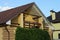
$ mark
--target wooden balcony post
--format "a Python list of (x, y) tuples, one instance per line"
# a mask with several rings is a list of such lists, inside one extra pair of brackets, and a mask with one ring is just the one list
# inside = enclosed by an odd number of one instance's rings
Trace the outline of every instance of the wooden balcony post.
[(24, 24), (23, 17), (23, 13), (21, 13), (18, 18), (18, 24), (21, 24), (19, 26), (23, 28), (23, 22)]

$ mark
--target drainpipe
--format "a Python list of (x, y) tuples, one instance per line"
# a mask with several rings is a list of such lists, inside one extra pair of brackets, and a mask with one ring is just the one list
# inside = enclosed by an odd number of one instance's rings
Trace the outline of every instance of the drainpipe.
[(5, 27), (5, 28), (8, 33), (8, 40), (10, 40), (10, 33), (7, 27)]

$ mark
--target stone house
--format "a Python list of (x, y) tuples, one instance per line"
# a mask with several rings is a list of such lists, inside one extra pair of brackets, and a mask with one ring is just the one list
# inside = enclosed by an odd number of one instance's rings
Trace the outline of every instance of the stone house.
[[(30, 3), (28, 4), (14, 8), (4, 11), (0, 12), (0, 40), (15, 40), (15, 37), (16, 29), (18, 26), (24, 28), (36, 28), (45, 29), (46, 30), (47, 28), (49, 32), (52, 31), (48, 29), (51, 29), (50, 27), (46, 27), (45, 23), (46, 24), (50, 26), (52, 25), (47, 21), (47, 19), (46, 18), (41, 11), (37, 6), (35, 3)], [(9, 22), (10, 20), (10, 24), (7, 24), (7, 22)]]

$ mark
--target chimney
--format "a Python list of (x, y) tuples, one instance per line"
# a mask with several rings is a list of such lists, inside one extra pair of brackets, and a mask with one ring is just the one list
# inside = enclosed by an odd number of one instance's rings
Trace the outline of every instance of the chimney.
[(55, 12), (56, 14), (56, 12), (52, 10), (50, 10), (50, 13), (52, 17), (52, 20), (55, 20), (56, 18)]

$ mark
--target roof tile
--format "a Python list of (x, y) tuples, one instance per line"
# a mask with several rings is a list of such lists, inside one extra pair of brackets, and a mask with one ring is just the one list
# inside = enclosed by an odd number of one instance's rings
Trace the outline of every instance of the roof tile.
[(35, 3), (31, 3), (26, 5), (25, 5), (14, 8), (12, 8), (12, 9), (1, 12), (0, 13), (0, 24), (5, 23), (10, 20), (17, 16), (18, 14), (19, 16), (19, 13), (23, 12), (34, 4)]

